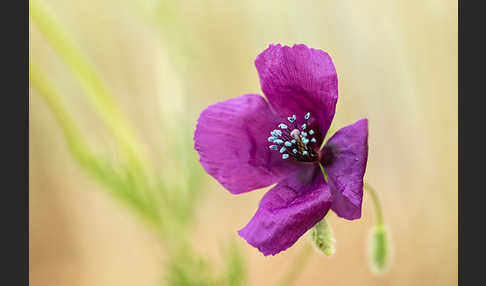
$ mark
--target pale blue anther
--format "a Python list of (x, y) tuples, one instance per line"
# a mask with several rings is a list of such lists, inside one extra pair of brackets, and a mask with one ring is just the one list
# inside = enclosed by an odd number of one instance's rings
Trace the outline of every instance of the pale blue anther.
[(310, 112), (308, 112), (304, 117), (306, 120), (310, 118)]
[(305, 132), (301, 132), (302, 137), (307, 137), (307, 133)]
[(285, 142), (285, 146), (289, 147), (293, 144), (291, 142), (287, 141)]
[(273, 150), (278, 150), (278, 146), (276, 145), (270, 145), (269, 148)]
[(307, 145), (309, 141), (307, 138), (303, 138), (302, 140), (305, 145)]
[(294, 139), (290, 141), (292, 142), (290, 143), (295, 144), (296, 142), (296, 140)]
[(292, 115), (291, 117), (288, 117), (288, 121), (292, 123), (296, 120), (296, 115)]
[(287, 148), (283, 147), (280, 149), (280, 153), (282, 153), (286, 151), (286, 149)]
[(303, 151), (302, 154), (303, 156), (304, 154), (304, 156), (308, 154), (308, 152), (307, 151)]
[(308, 125), (304, 123), (301, 127), (302, 127), (303, 130), (305, 130), (307, 126)]
[(311, 129), (309, 132), (310, 135), (313, 135), (314, 133), (313, 129), (312, 131)]
[(284, 142), (284, 141), (280, 139), (277, 139), (273, 142), (279, 144), (283, 144)]
[(283, 134), (281, 130), (275, 129), (273, 132), (279, 135), (278, 136), (274, 136), (276, 137), (281, 136)]
[(283, 154), (282, 157), (282, 159), (286, 159), (289, 158), (289, 154)]
[(282, 123), (278, 125), (281, 129), (286, 129), (289, 127), (283, 123)]
[(312, 137), (311, 142), (316, 142), (316, 140), (317, 139), (313, 138)]
[(269, 136), (267, 140), (270, 142), (274, 142), (276, 139), (274, 136), (270, 136), (270, 138)]
[(297, 149), (293, 149), (292, 151), (295, 155), (298, 151)]

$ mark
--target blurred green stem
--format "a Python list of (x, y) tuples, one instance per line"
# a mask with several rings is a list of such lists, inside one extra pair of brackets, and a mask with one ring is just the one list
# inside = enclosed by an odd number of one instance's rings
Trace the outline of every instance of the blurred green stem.
[[(206, 260), (189, 248), (190, 244), (187, 233), (190, 224), (194, 217), (193, 211), (198, 194), (185, 192), (185, 187), (180, 184), (173, 188), (172, 196), (167, 194), (169, 188), (165, 178), (160, 178), (151, 164), (144, 145), (137, 139), (136, 134), (122, 113), (107, 85), (86, 56), (42, 0), (29, 0), (29, 10), (30, 18), (79, 83), (88, 101), (92, 105), (124, 155), (121, 164), (113, 164), (106, 158), (95, 153), (91, 148), (70, 113), (61, 94), (36, 63), (29, 60), (29, 78), (31, 85), (45, 101), (55, 117), (68, 144), (68, 148), (77, 163), (115, 196), (121, 199), (131, 207), (140, 215), (149, 220), (158, 230), (167, 247), (170, 263), (177, 266), (173, 269), (173, 273), (183, 273), (179, 277), (192, 285), (214, 285), (215, 280), (209, 273)], [(242, 263), (233, 252), (233, 264), (227, 271), (227, 282), (223, 285), (240, 285), (242, 280)], [(199, 166), (188, 173), (190, 182), (187, 187), (192, 191), (200, 191), (196, 180), (199, 176)], [(181, 280), (175, 280), (174, 285), (181, 285)], [(190, 198), (182, 197), (183, 192)], [(186, 161), (193, 162), (192, 157)]]
[(53, 48), (59, 55), (78, 81), (99, 115), (105, 123), (108, 129), (113, 135), (125, 152), (129, 159), (136, 161), (143, 160), (149, 158), (143, 150), (145, 150), (143, 144), (136, 140), (135, 132), (131, 129), (119, 109), (113, 97), (101, 77), (84, 54), (79, 48), (66, 30), (63, 29), (63, 25), (59, 22), (48, 8), (42, 0), (29, 0), (29, 13), (30, 17)]
[[(54, 14), (42, 0), (29, 0), (29, 15), (47, 41), (74, 76), (83, 90), (86, 97), (116, 142), (123, 157), (123, 178), (117, 178), (115, 183), (122, 183), (124, 190), (131, 188), (132, 190), (124, 193), (131, 196), (137, 196), (137, 200), (141, 201), (146, 208), (154, 209), (156, 203), (154, 199), (159, 199), (162, 193), (151, 187), (154, 179), (150, 171), (154, 169), (150, 161), (145, 145), (139, 140), (131, 126), (122, 113), (107, 85), (89, 60), (64, 28), (63, 24), (57, 20)], [(156, 214), (155, 210), (151, 210), (152, 215)], [(156, 193), (150, 197), (149, 192)], [(141, 185), (135, 188), (135, 184)]]
[(62, 100), (62, 97), (51, 81), (44, 74), (36, 63), (29, 59), (29, 80), (32, 86), (38, 91), (38, 95), (43, 98), (57, 121), (68, 144), (68, 147), (75, 160), (79, 163), (81, 167), (111, 191), (111, 193), (125, 202), (129, 205), (137, 210), (139, 214), (146, 218), (156, 226), (159, 222), (158, 214), (139, 197), (130, 192), (125, 191), (126, 182), (120, 173), (115, 172), (112, 167), (106, 163), (105, 158), (97, 156), (89, 146), (79, 129), (70, 115), (69, 110)]
[(375, 208), (376, 218), (376, 225), (381, 225), (383, 224), (383, 220), (382, 211), (381, 205), (377, 194), (373, 187), (366, 182), (364, 183), (364, 187), (370, 195), (372, 199)]
[(365, 183), (364, 187), (370, 195), (373, 201), (375, 209), (376, 215), (376, 222), (375, 226), (371, 229), (371, 235), (369, 241), (369, 249), (368, 247), (370, 265), (373, 271), (377, 274), (382, 274), (389, 264), (389, 245), (390, 243), (386, 228), (383, 223), (383, 216), (380, 202), (377, 194), (373, 187), (367, 183)]
[(304, 269), (312, 253), (312, 247), (309, 243), (305, 243), (298, 257), (295, 259), (291, 265), (290, 269), (286, 272), (282, 280), (281, 281), (278, 285), (290, 286), (294, 284)]
[[(36, 63), (33, 63), (29, 58), (29, 82), (39, 91), (39, 95), (44, 99), (53, 113), (63, 132), (68, 143), (73, 150), (75, 154), (79, 154), (80, 149), (88, 149), (87, 145), (83, 143), (82, 137), (80, 134), (79, 130), (75, 124), (67, 111), (68, 110), (60, 98), (60, 96), (57, 90), (41, 71)], [(83, 148), (79, 147), (83, 144)]]

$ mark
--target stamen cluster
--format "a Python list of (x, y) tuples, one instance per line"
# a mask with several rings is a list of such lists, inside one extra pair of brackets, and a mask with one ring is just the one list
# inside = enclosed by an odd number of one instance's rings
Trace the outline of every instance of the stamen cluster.
[[(282, 155), (282, 159), (292, 158), (299, 161), (312, 162), (317, 160), (318, 156), (313, 147), (313, 144), (317, 142), (316, 138), (310, 136), (314, 135), (315, 131), (311, 129), (307, 131), (308, 125), (308, 121), (310, 117), (310, 111), (304, 116), (305, 122), (299, 126), (296, 121), (297, 117), (293, 115), (287, 118), (290, 124), (280, 123), (278, 126), (279, 129), (275, 129), (269, 133), (273, 136), (268, 137), (268, 141), (275, 144), (269, 146), (269, 149), (279, 151)], [(307, 138), (311, 137), (311, 139)]]

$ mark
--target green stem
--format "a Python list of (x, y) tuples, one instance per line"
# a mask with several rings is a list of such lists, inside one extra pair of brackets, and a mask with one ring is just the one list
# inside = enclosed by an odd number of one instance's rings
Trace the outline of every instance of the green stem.
[(145, 160), (147, 158), (142, 144), (136, 140), (135, 134), (126, 121), (108, 88), (94, 67), (69, 35), (62, 25), (44, 3), (40, 0), (29, 0), (29, 13), (30, 17), (52, 47), (59, 55), (78, 81), (85, 92), (85, 93), (99, 115), (122, 148), (127, 156), (134, 161)]
[(319, 164), (321, 171), (324, 177), (326, 183), (328, 182), (328, 178), (327, 174), (322, 165), (323, 164)]
[[(383, 218), (381, 205), (377, 194), (373, 187), (366, 182), (365, 181), (364, 186), (364, 187), (371, 196), (375, 209), (376, 215), (377, 225), (382, 225), (383, 223)], [(327, 174), (325, 170), (321, 164), (319, 164), (321, 171), (323, 174), (325, 181), (328, 182), (328, 178)]]
[(68, 146), (68, 150), (70, 151), (74, 158), (87, 173), (97, 179), (99, 183), (111, 190), (111, 193), (125, 202), (138, 211), (143, 216), (156, 226), (159, 219), (156, 212), (151, 209), (147, 208), (145, 203), (138, 197), (131, 193), (123, 192), (123, 185), (126, 183), (118, 177), (118, 174), (113, 174), (111, 166), (105, 162), (104, 158), (97, 156), (90, 147), (73, 119), (69, 113), (68, 108), (62, 100), (61, 94), (51, 81), (42, 71), (36, 63), (29, 59), (29, 81), (32, 87), (36, 89), (39, 96), (44, 100), (51, 111), (60, 127)]
[(29, 80), (33, 87), (39, 91), (39, 95), (43, 98), (51, 110), (62, 130), (68, 143), (73, 149), (74, 153), (79, 153), (80, 149), (88, 150), (89, 148), (82, 138), (79, 130), (67, 111), (68, 110), (64, 103), (61, 101), (59, 93), (49, 80), (45, 77), (36, 63), (33, 63), (29, 58)]
[(366, 182), (364, 183), (364, 187), (370, 195), (371, 197), (375, 208), (377, 225), (382, 225), (383, 223), (383, 218), (381, 205), (377, 194), (373, 187)]
[(294, 284), (295, 283), (305, 267), (312, 253), (312, 247), (309, 243), (305, 243), (303, 247), (305, 248), (300, 252), (300, 253), (298, 257), (294, 260), (288, 272), (286, 272), (284, 277), (278, 285), (290, 286)]
[(103, 79), (89, 59), (83, 52), (49, 8), (42, 0), (29, 0), (30, 9), (29, 14), (33, 22), (66, 66), (71, 72), (80, 85), (86, 97), (106, 127), (108, 131), (113, 137), (123, 156), (124, 162), (123, 168), (128, 169), (138, 186), (135, 189), (142, 200), (148, 205), (155, 203), (153, 197), (157, 198), (163, 195), (151, 186), (154, 180), (150, 171), (154, 169), (145, 145), (141, 141), (137, 140), (138, 136), (124, 116), (112, 93)]

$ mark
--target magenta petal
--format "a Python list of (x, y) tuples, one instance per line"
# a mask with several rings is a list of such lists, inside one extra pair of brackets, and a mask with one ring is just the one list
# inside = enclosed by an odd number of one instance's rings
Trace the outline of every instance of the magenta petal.
[(282, 181), (264, 195), (259, 205), (257, 212), (246, 226), (238, 232), (248, 243), (257, 248), (265, 255), (274, 255), (290, 247), (308, 230), (312, 227), (324, 217), (328, 211), (331, 205), (331, 194), (328, 186), (325, 182), (319, 167), (313, 166), (302, 167), (297, 176), (291, 176), (287, 179)]
[(311, 118), (315, 120), (319, 131), (315, 138), (319, 140), (318, 147), (324, 138), (334, 116), (338, 93), (338, 83), (336, 71), (330, 56), (325, 51), (309, 48), (302, 44), (291, 46), (271, 45), (256, 58), (255, 64), (259, 74), (262, 90), (277, 114), (284, 118), (295, 114), (301, 120), (307, 112), (311, 112)]
[(363, 190), (363, 177), (366, 169), (368, 150), (368, 123), (367, 119), (361, 119), (355, 123), (342, 128), (335, 133), (326, 143), (323, 149), (323, 158), (321, 162), (328, 176), (329, 183), (333, 197), (332, 201), (332, 210), (339, 216), (349, 220), (357, 219), (361, 217), (361, 213)]
[(298, 165), (288, 160), (283, 160), (280, 153), (269, 149), (271, 143), (267, 141), (271, 131), (275, 129), (279, 121), (263, 97), (259, 95), (245, 95), (212, 105), (205, 109), (200, 115), (194, 136), (195, 148), (200, 156), (200, 161), (204, 169), (227, 189), (232, 193), (237, 194), (268, 186), (286, 177), (297, 169)]

